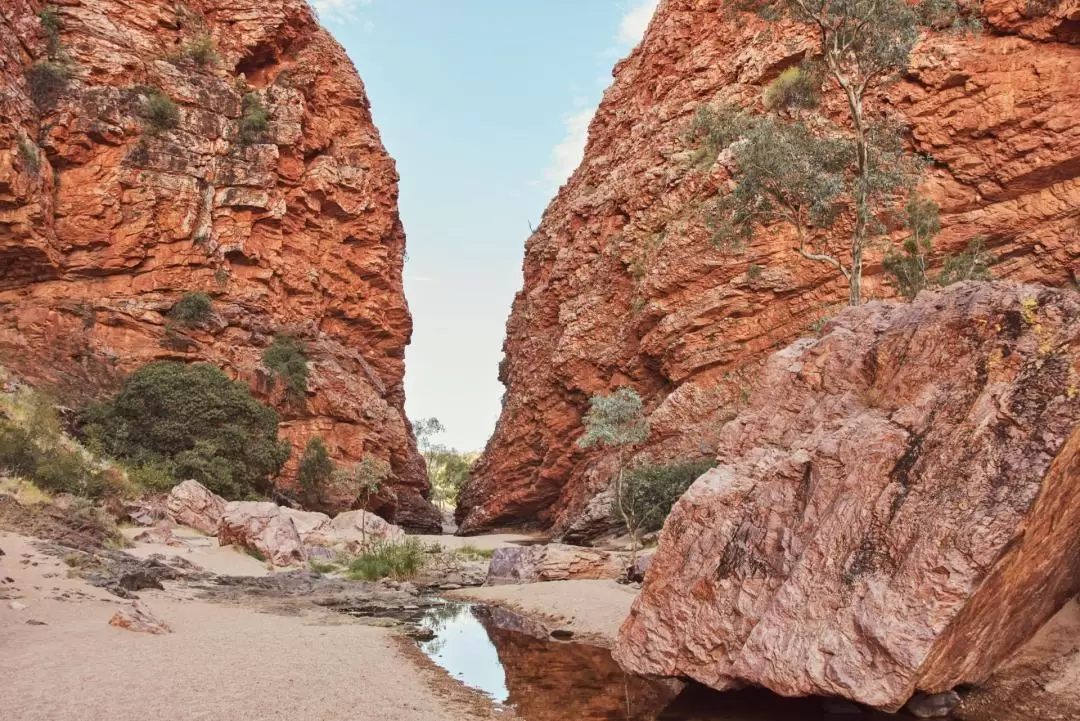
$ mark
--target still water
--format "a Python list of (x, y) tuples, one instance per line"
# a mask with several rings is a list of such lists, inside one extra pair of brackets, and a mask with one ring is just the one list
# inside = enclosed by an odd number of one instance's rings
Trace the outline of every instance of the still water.
[(449, 604), (427, 611), (416, 624), (435, 633), (433, 638), (416, 642), (422, 651), (434, 662), (466, 686), (484, 693), (496, 702), (513, 708), (516, 714), (527, 721), (866, 721), (901, 717), (867, 713), (849, 707), (848, 713), (827, 710), (821, 699), (785, 699), (760, 691), (717, 693), (693, 686), (681, 691), (673, 684), (636, 677), (623, 673), (606, 649), (583, 644), (552, 641), (542, 626), (496, 607), (466, 604)]

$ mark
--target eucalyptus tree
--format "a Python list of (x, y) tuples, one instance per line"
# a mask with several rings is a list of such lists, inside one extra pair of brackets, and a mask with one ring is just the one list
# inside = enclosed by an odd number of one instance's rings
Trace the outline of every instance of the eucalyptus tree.
[[(739, 244), (763, 226), (781, 221), (794, 229), (798, 244), (795, 250), (802, 258), (832, 266), (848, 283), (850, 305), (861, 303), (864, 252), (871, 242), (887, 232), (886, 219), (910, 190), (920, 173), (920, 163), (903, 149), (901, 127), (867, 110), (868, 98), (897, 79), (906, 68), (919, 31), (920, 12), (903, 0), (778, 0), (773, 15), (779, 19), (786, 15), (811, 27), (816, 43), (805, 62), (784, 72), (768, 90), (764, 99), (770, 114), (762, 116), (732, 107), (700, 110), (691, 128), (691, 137), (704, 141), (708, 153), (729, 149), (735, 170), (733, 190), (717, 202), (709, 218), (719, 244)], [(818, 104), (835, 96), (842, 111), (828, 116), (815, 112)]]
[(590, 407), (583, 420), (586, 432), (578, 440), (579, 447), (586, 448), (597, 446), (613, 448), (617, 456), (617, 465), (614, 479), (614, 493), (618, 512), (631, 539), (631, 568), (636, 561), (640, 523), (631, 496), (631, 490), (626, 483), (626, 456), (628, 451), (648, 438), (649, 426), (640, 396), (633, 389), (624, 387), (609, 395), (594, 394), (590, 400)]

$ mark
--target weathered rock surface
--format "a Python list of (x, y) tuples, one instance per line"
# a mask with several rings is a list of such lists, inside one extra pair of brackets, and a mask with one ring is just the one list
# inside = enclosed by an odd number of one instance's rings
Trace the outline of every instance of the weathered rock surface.
[(615, 656), (628, 671), (664, 676), (688, 676), (717, 689), (752, 683), (786, 695), (834, 695), (889, 710), (899, 709), (917, 690), (932, 694), (983, 681), (1076, 593), (1080, 580), (1080, 294), (1029, 285), (967, 283), (903, 304), (874, 303), (845, 311), (830, 323), (821, 339), (803, 339), (771, 357), (745, 411), (719, 431), (718, 466), (700, 478), (674, 507), (634, 608), (621, 629)]
[(278, 505), (267, 502), (229, 502), (225, 508), (218, 536), (220, 545), (235, 544), (258, 552), (273, 566), (281, 567), (304, 563), (306, 559), (303, 545), (292, 519)]
[(618, 579), (626, 576), (630, 563), (630, 554), (561, 544), (548, 544), (517, 547), (504, 547), (495, 549), (488, 570), (487, 585), (516, 584), (582, 579)]
[[(695, 173), (684, 132), (700, 104), (719, 100), (759, 106), (766, 86), (803, 56), (811, 35), (791, 23), (771, 23), (718, 0), (662, 0), (642, 44), (615, 67), (615, 77), (591, 125), (584, 161), (553, 201), (526, 247), (523, 285), (509, 318), (501, 378), (508, 390), (496, 431), (462, 496), (458, 518), (463, 534), (524, 523), (553, 526), (555, 533), (576, 540), (603, 530), (607, 513), (588, 505), (611, 477), (593, 454), (575, 447), (589, 395), (629, 384), (640, 392), (652, 414), (653, 435), (645, 450), (660, 462), (713, 452), (721, 423), (736, 414), (758, 377), (758, 362), (838, 311), (847, 289), (826, 267), (797, 258), (790, 236), (776, 230), (757, 235), (743, 253), (724, 254), (712, 248), (700, 205), (727, 179), (719, 165), (709, 174)], [(941, 205), (943, 230), (937, 242), (941, 252), (956, 252), (980, 234), (1001, 261), (993, 270), (998, 277), (1061, 286), (1080, 276), (1080, 163), (1075, 152), (1080, 142), (1080, 38), (1076, 2), (1061, 2), (1033, 16), (1024, 0), (989, 0), (981, 4), (987, 29), (975, 37), (933, 32), (920, 44), (906, 77), (890, 90), (888, 104), (908, 119), (911, 148), (934, 158), (924, 190)], [(867, 260), (866, 292), (871, 297), (890, 297), (876, 250)]]
[(331, 521), (332, 537), (337, 540), (372, 543), (379, 541), (397, 544), (405, 542), (406, 535), (403, 529), (386, 521), (373, 513), (361, 511), (349, 511), (338, 515)]
[(292, 521), (302, 542), (307, 545), (324, 544), (332, 531), (331, 518), (325, 514), (316, 512), (302, 511), (282, 506), (281, 512)]
[(218, 535), (227, 502), (212, 492), (200, 483), (193, 480), (187, 480), (172, 488), (166, 500), (166, 511), (169, 519), (180, 525), (187, 526), (210, 536)]
[(149, 609), (138, 601), (134, 601), (132, 605), (121, 608), (110, 618), (109, 625), (135, 632), (146, 633), (157, 635), (164, 635), (172, 632), (171, 628), (167, 623), (153, 615)]
[[(60, 54), (68, 58), (69, 80), (46, 92), (32, 90), (27, 69), (49, 57), (52, 41), (36, 15), (43, 4), (34, 0), (10, 0), (0, 14), (0, 249), (0, 362), (70, 403), (111, 392), (123, 374), (153, 360), (208, 361), (246, 383), (283, 415), (282, 431), (295, 448), (283, 478), (288, 486), (301, 450), (311, 435), (322, 435), (335, 458), (348, 463), (368, 454), (390, 461), (401, 513), (391, 518), (410, 527), (438, 532), (441, 518), (426, 499), (428, 480), (403, 410), (404, 350), (411, 336), (411, 319), (401, 286), (405, 239), (398, 213), (398, 175), (373, 123), (364, 87), (344, 51), (319, 25), (304, 0), (87, 0), (55, 3)], [(287, 401), (284, 383), (269, 376), (260, 357), (277, 332), (301, 339), (310, 357), (308, 386), (300, 404)], [(184, 292), (203, 291), (214, 297), (211, 318), (192, 327), (169, 321), (168, 313)], [(248, 144), (239, 138), (243, 96), (252, 92), (269, 112), (268, 130)], [(178, 125), (155, 132), (143, 115), (152, 87), (178, 105)], [(208, 37), (217, 57), (201, 65), (187, 51)], [(352, 497), (326, 499), (331, 513), (350, 508)]]

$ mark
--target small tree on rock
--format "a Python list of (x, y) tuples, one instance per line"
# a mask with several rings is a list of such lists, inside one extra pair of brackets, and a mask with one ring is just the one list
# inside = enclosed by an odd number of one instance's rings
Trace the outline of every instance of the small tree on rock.
[(306, 505), (321, 503), (326, 484), (331, 480), (336, 468), (325, 443), (320, 436), (314, 436), (308, 442), (299, 461), (298, 478)]
[(388, 462), (366, 453), (360, 461), (348, 468), (339, 469), (334, 475), (335, 480), (340, 484), (348, 488), (350, 493), (355, 495), (355, 503), (361, 512), (361, 544), (366, 547), (366, 520), (367, 506), (372, 498), (381, 491), (384, 481), (391, 475), (391, 467)]
[(590, 408), (584, 418), (585, 434), (577, 441), (582, 448), (601, 446), (615, 449), (617, 456), (617, 465), (614, 480), (614, 493), (617, 511), (631, 539), (631, 566), (636, 562), (640, 525), (632, 503), (630, 490), (625, 482), (627, 453), (632, 447), (646, 440), (649, 434), (649, 425), (643, 410), (642, 400), (635, 390), (623, 387), (609, 395), (594, 395), (590, 400)]

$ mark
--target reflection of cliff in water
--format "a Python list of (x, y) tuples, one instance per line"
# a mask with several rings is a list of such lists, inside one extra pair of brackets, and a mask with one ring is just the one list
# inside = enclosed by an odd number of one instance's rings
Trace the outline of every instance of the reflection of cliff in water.
[(495, 607), (477, 607), (472, 610), (486, 629), (502, 664), (509, 694), (506, 702), (525, 720), (533, 721), (652, 721), (677, 693), (672, 685), (627, 675), (613, 660), (609, 650), (588, 645), (551, 642), (542, 626)]

